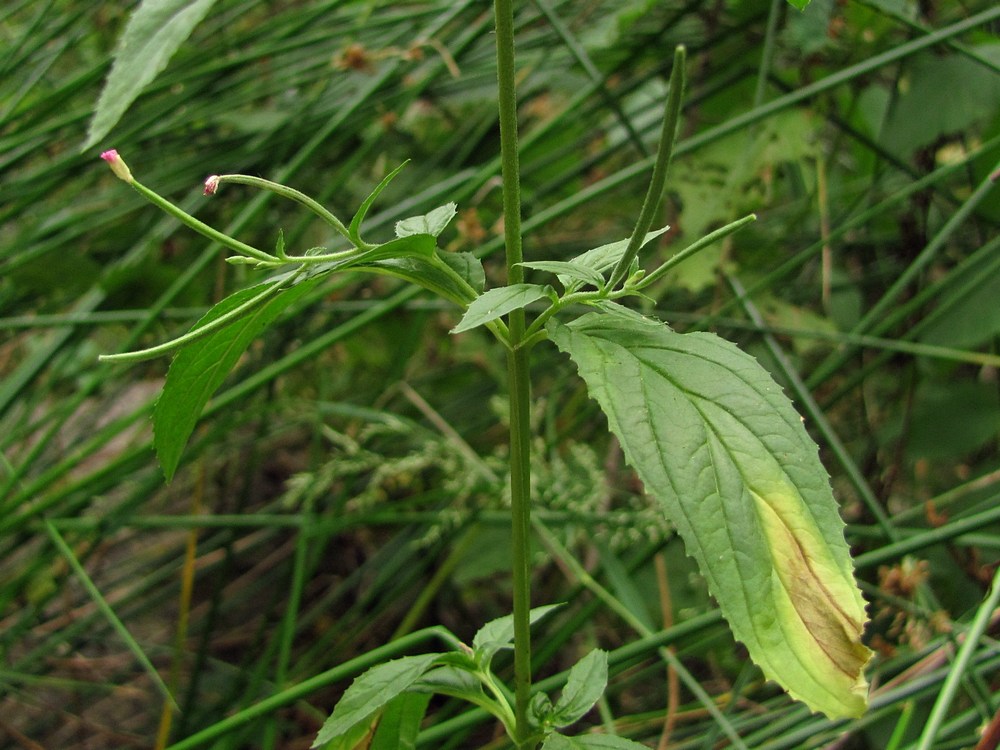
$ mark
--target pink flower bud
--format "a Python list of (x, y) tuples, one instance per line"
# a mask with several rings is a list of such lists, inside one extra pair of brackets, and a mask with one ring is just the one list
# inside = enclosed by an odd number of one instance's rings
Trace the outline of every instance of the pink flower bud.
[(128, 167), (121, 158), (116, 150), (112, 149), (102, 153), (101, 158), (107, 162), (115, 175), (120, 179), (130, 184), (133, 182), (133, 177)]
[(220, 181), (219, 175), (211, 175), (204, 181), (204, 195), (214, 195), (219, 187)]

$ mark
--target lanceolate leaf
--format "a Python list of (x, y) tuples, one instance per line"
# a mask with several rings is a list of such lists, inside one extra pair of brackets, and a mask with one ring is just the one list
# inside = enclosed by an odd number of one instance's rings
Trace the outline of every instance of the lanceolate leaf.
[[(473, 648), (476, 660), (484, 667), (488, 667), (493, 656), (499, 650), (512, 647), (514, 635), (513, 615), (507, 615), (489, 622), (482, 626), (473, 639)], [(529, 620), (532, 625), (562, 605), (554, 604), (532, 608), (529, 613)]]
[(214, 4), (215, 0), (144, 0), (132, 14), (118, 43), (113, 65), (100, 96), (84, 148), (94, 145), (109, 132), (140, 93), (166, 66), (172, 56)]
[(489, 290), (473, 300), (460, 321), (451, 332), (456, 333), (467, 331), (499, 318), (513, 311), (524, 307), (540, 299), (554, 295), (554, 291), (551, 287), (531, 284), (514, 284)]
[(428, 234), (437, 237), (457, 213), (456, 203), (448, 203), (431, 211), (425, 215), (407, 218), (396, 223), (395, 230), (397, 237), (401, 238), (416, 234)]
[[(154, 408), (154, 447), (167, 480), (171, 479), (179, 463), (182, 452), (206, 403), (224, 380), (252, 340), (286, 308), (309, 291), (323, 277), (316, 277), (285, 289), (243, 318), (181, 349), (171, 364), (163, 390)], [(195, 324), (193, 331), (206, 325), (260, 293), (265, 285), (261, 284), (233, 294), (218, 303)]]
[(871, 654), (860, 642), (865, 613), (827, 475), (797, 413), (767, 372), (753, 359), (728, 342), (708, 333), (677, 334), (662, 324), (619, 315), (591, 313), (565, 326), (550, 320), (551, 339), (574, 360), (592, 395), (600, 404), (631, 465), (677, 527), (737, 637), (746, 644), (755, 662), (795, 697), (831, 717), (859, 716), (866, 707), (867, 687), (862, 670)]

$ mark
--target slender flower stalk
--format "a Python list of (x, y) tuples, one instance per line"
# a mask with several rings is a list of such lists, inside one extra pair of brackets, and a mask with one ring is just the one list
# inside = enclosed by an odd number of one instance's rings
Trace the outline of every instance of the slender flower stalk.
[(146, 199), (187, 226), (209, 239), (219, 243), (241, 255), (268, 263), (278, 263), (279, 259), (274, 256), (253, 247), (219, 231), (195, 218), (177, 206), (134, 179), (127, 165), (115, 149), (102, 152), (101, 158), (108, 163), (115, 175), (129, 184)]

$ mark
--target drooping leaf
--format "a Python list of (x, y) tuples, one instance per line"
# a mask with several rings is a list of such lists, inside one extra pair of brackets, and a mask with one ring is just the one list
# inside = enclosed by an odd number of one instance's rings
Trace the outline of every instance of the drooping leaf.
[(579, 735), (574, 737), (569, 737), (553, 732), (542, 745), (542, 750), (649, 750), (647, 746), (628, 739), (612, 735), (592, 734)]
[(83, 148), (89, 148), (105, 137), (140, 93), (166, 66), (173, 55), (211, 8), (216, 0), (143, 0), (131, 15), (119, 40), (112, 67), (99, 98), (88, 132), (88, 136)]
[(566, 684), (553, 709), (552, 716), (552, 724), (557, 727), (565, 727), (579, 720), (594, 706), (604, 692), (608, 679), (608, 660), (607, 653), (599, 649), (594, 649), (572, 667), (569, 673)]
[(409, 688), (431, 669), (434, 662), (442, 654), (432, 653), (406, 657), (380, 664), (370, 669), (357, 678), (346, 691), (321, 729), (312, 745), (313, 749), (349, 732), (359, 724), (369, 722), (372, 716)]
[[(163, 390), (156, 403), (153, 416), (154, 432), (154, 447), (167, 481), (171, 479), (179, 463), (182, 452), (204, 407), (251, 342), (290, 305), (310, 291), (321, 278), (316, 277), (290, 287), (277, 293), (264, 304), (236, 322), (182, 348), (171, 363)], [(195, 325), (192, 330), (197, 330), (249, 300), (267, 287), (267, 283), (234, 293), (211, 308)]]
[(481, 294), (485, 288), (485, 272), (481, 260), (471, 253), (465, 252), (442, 252), (438, 256), (468, 284), (475, 292)]
[(391, 700), (384, 708), (376, 731), (368, 750), (415, 750), (422, 720), (431, 697), (430, 693), (404, 693)]
[(591, 313), (565, 326), (551, 320), (548, 331), (555, 344), (572, 358), (592, 395), (601, 406), (628, 459), (651, 494), (659, 500), (697, 562), (734, 633), (766, 675), (811, 707), (832, 717), (860, 716), (867, 704), (867, 686), (862, 670), (871, 654), (859, 641), (866, 616), (828, 477), (798, 414), (764, 368), (734, 345), (708, 333), (679, 334), (659, 323), (623, 316)]
[[(411, 256), (379, 260), (362, 266), (359, 270), (393, 276), (403, 279), (430, 291), (464, 308), (475, 298), (474, 285), (471, 289), (457, 280), (454, 275), (445, 271), (440, 264), (428, 258)], [(460, 270), (447, 260), (452, 254), (438, 252), (438, 258), (450, 267), (471, 286), (477, 280), (475, 269), (472, 263), (461, 262)], [(482, 264), (472, 256), (472, 261), (479, 265), (479, 273), (482, 274)], [(463, 276), (463, 271), (468, 272), (469, 276)]]
[[(488, 667), (491, 660), (497, 651), (512, 647), (514, 635), (513, 615), (507, 615), (489, 622), (482, 626), (473, 638), (473, 648), (477, 661), (484, 667)], [(531, 609), (529, 613), (529, 620), (532, 625), (562, 605), (555, 604), (553, 605), (545, 605)]]
[(554, 295), (554, 290), (547, 285), (523, 284), (514, 284), (487, 291), (471, 302), (462, 318), (451, 332), (458, 333), (472, 329), (501, 317), (515, 310), (520, 309), (540, 299)]
[(401, 238), (416, 234), (429, 234), (436, 238), (457, 214), (457, 207), (455, 203), (448, 203), (431, 211), (425, 215), (407, 218), (396, 223), (395, 230), (397, 237)]

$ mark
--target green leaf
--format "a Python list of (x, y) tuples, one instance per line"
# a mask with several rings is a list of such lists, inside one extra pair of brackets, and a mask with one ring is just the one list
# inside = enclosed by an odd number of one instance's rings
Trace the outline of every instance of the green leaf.
[(677, 334), (662, 324), (592, 312), (566, 326), (550, 320), (549, 333), (555, 344), (572, 358), (649, 493), (659, 500), (695, 558), (736, 637), (746, 644), (754, 661), (793, 696), (833, 718), (859, 716), (866, 708), (867, 690), (863, 669), (871, 654), (859, 641), (865, 620), (864, 603), (857, 586), (837, 507), (816, 448), (791, 404), (761, 365), (732, 344), (708, 333)]
[[(489, 622), (482, 626), (473, 638), (473, 648), (476, 660), (485, 668), (489, 666), (491, 660), (497, 651), (511, 647), (514, 635), (513, 615), (507, 615)], [(538, 621), (563, 604), (538, 606), (529, 611), (529, 622), (533, 624)]]
[(379, 721), (378, 727), (368, 750), (415, 750), (422, 721), (431, 697), (430, 693), (405, 693), (391, 700), (386, 706)]
[(407, 218), (396, 223), (395, 230), (397, 237), (401, 238), (416, 234), (428, 234), (437, 237), (454, 217), (458, 211), (455, 203), (449, 203), (437, 208), (425, 215)]
[(628, 739), (610, 735), (592, 734), (581, 735), (574, 737), (569, 737), (556, 733), (552, 733), (543, 744), (541, 750), (650, 750), (646, 746)]
[(459, 323), (452, 329), (451, 333), (463, 332), (500, 318), (514, 310), (522, 308), (542, 298), (554, 296), (554, 291), (549, 285), (521, 284), (514, 284), (489, 290), (471, 302)]
[(552, 711), (552, 725), (559, 727), (565, 727), (577, 721), (585, 715), (600, 698), (606, 687), (608, 679), (608, 660), (607, 653), (599, 649), (594, 649), (571, 668), (564, 688)]
[[(181, 349), (175, 357), (169, 369), (163, 390), (156, 403), (153, 417), (155, 450), (167, 480), (171, 479), (179, 463), (182, 452), (206, 403), (221, 384), (251, 342), (290, 305), (310, 291), (320, 279), (314, 278), (280, 291), (265, 303), (237, 321)], [(270, 284), (281, 282), (274, 280), (232, 294), (211, 308), (193, 327), (194, 331), (208, 324), (256, 296)]]
[(790, 5), (801, 11), (805, 9), (809, 4), (812, 0), (787, 0)]
[(584, 264), (571, 261), (540, 261), (536, 262), (524, 262), (517, 264), (524, 267), (556, 274), (565, 288), (568, 282), (576, 281), (593, 286), (598, 289), (603, 289), (605, 285), (605, 278), (594, 269)]
[[(597, 273), (603, 280), (603, 273), (614, 268), (624, 253), (628, 245), (629, 239), (625, 239), (597, 247), (585, 252), (567, 262), (577, 269), (588, 268)], [(559, 276), (559, 280), (568, 293), (580, 287), (578, 283), (574, 283), (574, 278), (569, 274), (564, 272)], [(666, 226), (660, 229), (647, 233), (640, 247), (645, 245), (668, 230), (670, 226)], [(577, 270), (577, 274), (582, 273), (581, 269)]]
[(349, 732), (360, 724), (370, 722), (373, 715), (409, 688), (431, 669), (433, 662), (442, 655), (432, 653), (400, 658), (375, 666), (357, 678), (346, 691), (321, 729), (313, 743), (314, 748)]
[(348, 233), (351, 239), (358, 245), (364, 244), (360, 236), (360, 227), (368, 211), (380, 194), (399, 173), (405, 167), (407, 162), (404, 162), (383, 178), (383, 179), (363, 202), (352, 219), (348, 229)]
[(215, 0), (144, 0), (131, 15), (119, 40), (112, 67), (99, 98), (83, 149), (89, 148), (106, 136), (141, 92), (166, 66), (172, 56), (214, 4)]
[[(445, 298), (464, 308), (475, 298), (474, 292), (461, 283), (438, 264), (429, 259), (412, 256), (379, 260), (362, 266), (358, 270), (392, 276), (403, 279)], [(451, 254), (438, 252), (436, 260), (441, 260), (450, 266), (446, 259)], [(467, 267), (465, 268), (474, 274), (474, 269)], [(483, 271), (480, 263), (479, 270)]]
[(482, 294), (485, 289), (485, 272), (481, 260), (471, 253), (465, 252), (441, 252), (438, 257), (443, 261), (471, 287), (477, 294)]

